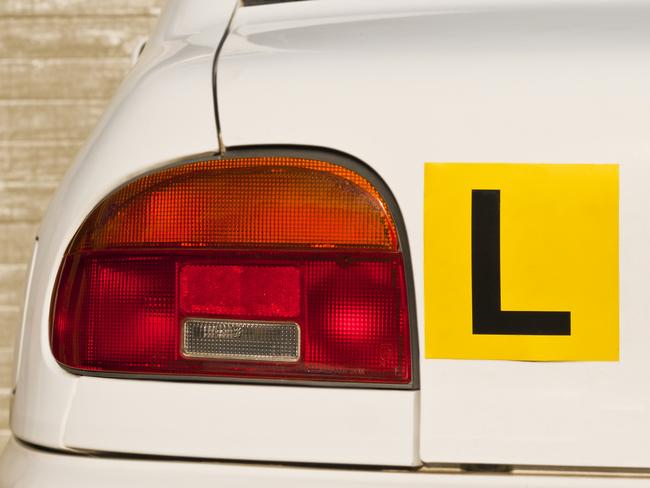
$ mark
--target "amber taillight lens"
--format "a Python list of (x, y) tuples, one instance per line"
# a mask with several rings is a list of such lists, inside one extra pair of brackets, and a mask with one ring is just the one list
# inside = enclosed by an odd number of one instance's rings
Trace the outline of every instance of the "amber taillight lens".
[(185, 164), (144, 176), (115, 191), (91, 212), (68, 248), (58, 277), (52, 314), (51, 341), (54, 357), (64, 366), (80, 372), (133, 374), (137, 375), (400, 384), (411, 383), (411, 357), (405, 272), (394, 220), (382, 196), (368, 180), (352, 170), (327, 162), (309, 159), (274, 157), (252, 157)]

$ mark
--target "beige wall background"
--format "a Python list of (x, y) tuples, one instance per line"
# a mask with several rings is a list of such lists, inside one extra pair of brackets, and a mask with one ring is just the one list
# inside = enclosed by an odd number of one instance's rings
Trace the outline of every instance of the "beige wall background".
[(142, 37), (147, 35), (158, 16), (163, 0), (0, 0), (0, 451), (9, 436), (8, 424), (13, 345), (20, 321), (25, 275), (34, 237), (45, 209), (60, 180), (130, 66), (131, 53)]

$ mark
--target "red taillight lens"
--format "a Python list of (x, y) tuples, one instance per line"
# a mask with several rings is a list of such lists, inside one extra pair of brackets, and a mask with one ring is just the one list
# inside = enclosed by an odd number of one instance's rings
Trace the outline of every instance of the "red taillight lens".
[(288, 158), (245, 158), (187, 164), (142, 177), (109, 196), (89, 216), (68, 249), (58, 280), (52, 320), (52, 349), (58, 362), (79, 371), (159, 375), (402, 384), (411, 382), (411, 358), (405, 274), (394, 222), (381, 195), (368, 181), (349, 169), (322, 161)]

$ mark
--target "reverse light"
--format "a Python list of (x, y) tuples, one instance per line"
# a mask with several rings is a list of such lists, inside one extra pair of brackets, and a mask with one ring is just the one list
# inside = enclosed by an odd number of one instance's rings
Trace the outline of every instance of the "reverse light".
[(244, 320), (206, 319), (187, 319), (183, 325), (183, 337), (182, 352), (185, 357), (211, 359), (294, 362), (300, 359), (300, 330), (298, 324), (290, 322), (268, 322)]
[(411, 381), (411, 354), (405, 271), (395, 223), (382, 194), (365, 178), (348, 168), (320, 160), (282, 157), (243, 157), (184, 164), (138, 178), (114, 192), (94, 209), (69, 246), (60, 271), (53, 304), (51, 342), (54, 357), (64, 366), (80, 373), (247, 380), (285, 380), (408, 385)]

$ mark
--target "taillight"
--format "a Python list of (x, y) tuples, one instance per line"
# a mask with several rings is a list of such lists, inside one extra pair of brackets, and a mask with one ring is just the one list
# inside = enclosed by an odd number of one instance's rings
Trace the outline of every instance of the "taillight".
[(190, 163), (143, 176), (117, 190), (96, 207), (78, 232), (66, 252), (55, 291), (50, 339), (55, 358), (64, 366), (82, 372), (170, 376), (398, 384), (411, 383), (411, 355), (405, 271), (396, 226), (384, 198), (369, 181), (350, 169), (324, 161), (284, 157), (246, 157)]

